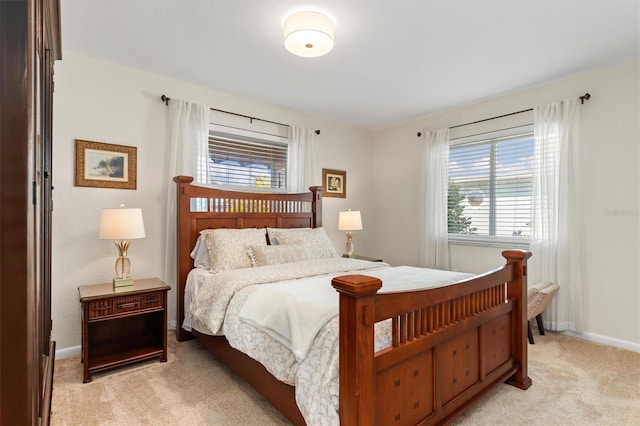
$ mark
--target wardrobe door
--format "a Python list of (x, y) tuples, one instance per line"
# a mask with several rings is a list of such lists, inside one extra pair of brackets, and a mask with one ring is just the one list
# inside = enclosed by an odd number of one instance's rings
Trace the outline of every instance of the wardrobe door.
[(59, 20), (59, 4), (57, 0), (26, 0), (22, 1), (0, 1), (0, 104), (0, 246), (2, 250), (0, 254), (0, 424), (47, 425), (49, 420), (55, 344), (51, 340), (51, 252), (51, 178), (53, 61), (60, 58)]
[(2, 251), (0, 255), (0, 424), (33, 424), (38, 415), (38, 376), (40, 368), (36, 358), (37, 345), (34, 339), (34, 330), (39, 329), (34, 317), (35, 297), (34, 229), (33, 212), (33, 158), (35, 147), (33, 135), (33, 54), (35, 47), (35, 31), (31, 30), (30, 17), (35, 17), (34, 4), (24, 1), (0, 1), (0, 58), (0, 94), (0, 218), (0, 235)]

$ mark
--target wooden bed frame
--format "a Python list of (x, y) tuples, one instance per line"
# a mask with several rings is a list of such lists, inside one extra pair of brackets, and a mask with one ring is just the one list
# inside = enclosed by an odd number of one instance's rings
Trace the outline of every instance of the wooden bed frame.
[[(503, 382), (526, 390), (532, 383), (527, 374), (526, 263), (531, 253), (518, 250), (503, 251), (506, 262), (503, 266), (462, 283), (426, 290), (377, 294), (382, 285), (379, 279), (360, 274), (333, 278), (332, 285), (340, 294), (339, 414), (342, 425), (402, 425), (447, 423), (464, 412), (486, 392)], [(182, 342), (195, 336), (221, 360), (257, 390), (295, 424), (304, 424), (304, 420), (295, 402), (294, 388), (277, 380), (258, 362), (230, 347), (225, 337), (186, 332), (181, 327), (184, 317), (184, 293), (187, 274), (194, 267), (190, 253), (201, 230), (221, 228), (280, 227), (320, 227), (322, 215), (322, 187), (310, 187), (311, 192), (302, 194), (272, 194), (239, 192), (193, 186), (191, 177), (177, 175), (177, 257), (178, 261), (177, 322), (177, 339)], [(373, 351), (374, 323), (391, 318), (392, 322), (392, 346), (377, 352)], [(192, 211), (191, 205), (206, 206), (206, 211)]]

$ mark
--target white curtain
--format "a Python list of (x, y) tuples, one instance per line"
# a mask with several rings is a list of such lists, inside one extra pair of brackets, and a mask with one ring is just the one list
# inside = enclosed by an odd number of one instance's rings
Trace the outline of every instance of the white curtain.
[(208, 177), (209, 158), (208, 154), (209, 110), (207, 106), (171, 98), (169, 109), (169, 117), (171, 135), (168, 171), (166, 214), (166, 233), (164, 281), (171, 285), (176, 285), (176, 268), (177, 264), (176, 253), (176, 184), (172, 178), (177, 175), (185, 175), (194, 177), (194, 183), (206, 184)]
[(289, 192), (307, 192), (310, 186), (314, 185), (314, 143), (314, 132), (312, 129), (291, 125), (289, 129), (288, 167), (287, 180), (287, 188)]
[(579, 163), (579, 115), (578, 100), (568, 99), (542, 107), (534, 107), (534, 129), (535, 147), (532, 189), (532, 216), (530, 249), (533, 255), (529, 268), (529, 285), (542, 281), (550, 281), (559, 285), (560, 289), (552, 304), (548, 307), (544, 315), (549, 328), (555, 330), (567, 330), (582, 333), (584, 324), (582, 236), (584, 232), (581, 217)]
[(447, 205), (448, 191), (449, 128), (423, 132), (425, 136), (423, 140), (420, 176), (421, 176), (419, 214), (422, 227), (420, 246), (420, 258), (421, 266), (432, 268), (450, 270), (448, 239)]

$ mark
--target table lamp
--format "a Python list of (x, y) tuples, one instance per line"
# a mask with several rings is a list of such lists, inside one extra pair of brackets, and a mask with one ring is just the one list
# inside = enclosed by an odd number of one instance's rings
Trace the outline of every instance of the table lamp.
[(119, 256), (116, 261), (115, 266), (116, 277), (113, 280), (114, 288), (129, 286), (133, 286), (133, 279), (129, 278), (130, 268), (130, 261), (127, 256), (127, 252), (130, 245), (130, 240), (134, 239), (145, 238), (145, 233), (141, 208), (125, 208), (122, 204), (118, 209), (103, 209), (102, 211), (99, 234), (100, 239), (112, 239), (119, 252)]
[(339, 212), (339, 218), (338, 229), (346, 231), (347, 242), (346, 243), (346, 256), (351, 257), (354, 251), (353, 236), (353, 231), (363, 229), (360, 211), (352, 211), (350, 210)]

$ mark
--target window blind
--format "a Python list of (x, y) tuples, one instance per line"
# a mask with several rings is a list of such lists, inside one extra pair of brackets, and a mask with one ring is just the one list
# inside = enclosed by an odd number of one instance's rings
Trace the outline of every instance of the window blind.
[(462, 234), (478, 236), (505, 237), (529, 237), (531, 213), (531, 193), (534, 141), (531, 133), (499, 138), (451, 146), (449, 156), (449, 204), (448, 225), (450, 234)]
[(210, 183), (225, 185), (235, 185), (262, 188), (271, 188), (286, 189), (287, 154), (288, 144), (248, 138), (240, 139), (220, 134), (212, 134), (209, 138), (209, 179)]

